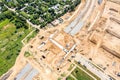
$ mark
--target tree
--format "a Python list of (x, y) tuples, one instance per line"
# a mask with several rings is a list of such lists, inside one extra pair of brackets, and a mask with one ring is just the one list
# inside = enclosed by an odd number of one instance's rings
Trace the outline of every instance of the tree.
[(40, 28), (41, 28), (45, 27), (47, 23), (46, 22), (42, 22), (41, 24), (40, 22)]
[(38, 19), (39, 18), (39, 14), (34, 14), (33, 17), (33, 19)]

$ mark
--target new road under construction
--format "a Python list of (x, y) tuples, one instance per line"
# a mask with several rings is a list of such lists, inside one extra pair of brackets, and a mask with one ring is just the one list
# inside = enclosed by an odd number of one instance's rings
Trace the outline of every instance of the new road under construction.
[[(40, 31), (35, 37), (30, 40), (28, 44), (24, 46), (19, 55), (14, 66), (1, 78), (3, 80), (7, 78), (8, 78), (8, 80), (59, 80), (68, 80), (69, 77), (73, 78), (69, 80), (79, 80), (80, 80), (78, 75), (76, 73), (80, 74), (78, 69), (82, 70), (89, 78), (91, 80), (120, 80), (120, 5), (120, 1), (118, 0), (81, 0), (81, 4), (72, 12), (70, 12), (59, 18), (63, 19), (63, 23), (59, 23), (57, 26), (53, 27), (47, 27), (43, 29), (40, 29)], [(18, 67), (17, 66), (18, 64), (22, 64)], [(25, 52), (27, 54), (27, 58), (25, 54)]]

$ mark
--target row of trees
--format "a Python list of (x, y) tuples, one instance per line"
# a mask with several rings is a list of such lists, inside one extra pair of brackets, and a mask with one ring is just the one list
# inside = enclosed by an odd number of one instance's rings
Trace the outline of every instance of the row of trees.
[(0, 15), (0, 21), (5, 20), (7, 18), (8, 19), (12, 19), (14, 17), (12, 16), (16, 14), (11, 11), (4, 11), (6, 12), (2, 12)]
[(0, 12), (3, 12), (8, 10), (4, 5), (4, 3), (2, 2), (0, 2)]

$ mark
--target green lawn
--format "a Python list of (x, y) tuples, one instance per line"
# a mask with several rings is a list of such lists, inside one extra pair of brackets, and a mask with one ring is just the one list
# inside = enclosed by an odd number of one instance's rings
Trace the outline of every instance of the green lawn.
[(0, 76), (4, 73), (6, 72), (14, 65), (16, 58), (19, 54), (23, 45), (22, 46), (21, 40), (32, 31), (32, 28), (28, 29), (23, 28), (25, 27), (17, 29), (16, 30), (16, 26), (12, 23), (8, 21), (10, 20), (7, 19), (6, 20), (0, 23), (0, 28), (1, 26), (0, 31)]
[(76, 79), (81, 80), (95, 80), (83, 71), (77, 67), (76, 68), (72, 73), (72, 75), (76, 77)]
[(71, 71), (72, 69), (75, 65), (73, 64), (72, 63), (68, 69), (68, 71)]
[(75, 80), (73, 77), (69, 76), (65, 79), (68, 80)]
[(26, 38), (24, 42), (27, 43), (31, 40), (30, 39), (34, 38), (37, 34), (37, 32), (35, 31), (33, 31), (32, 34), (27, 37)]
[[(71, 74), (75, 77), (77, 78), (75, 79), (81, 80), (93, 80), (93, 78), (91, 77), (83, 71), (77, 67), (78, 68), (75, 68), (73, 72)], [(80, 64), (78, 64), (75, 60), (76, 65), (77, 65), (83, 69), (87, 72), (98, 80), (102, 80), (100, 78), (90, 71), (85, 67)], [(68, 71), (71, 71), (74, 66), (74, 64), (71, 64), (69, 68), (68, 67)], [(74, 77), (73, 79), (70, 75), (65, 79), (70, 80), (74, 80)]]
[(9, 20), (7, 19), (1, 22), (0, 23), (0, 29), (4, 26), (8, 24), (9, 22)]
[(29, 52), (25, 52), (24, 55), (25, 57), (29, 57), (31, 54)]
[(80, 64), (79, 64), (76, 62), (75, 61), (76, 64), (86, 71), (98, 80), (102, 80), (100, 78), (90, 71), (86, 68)]

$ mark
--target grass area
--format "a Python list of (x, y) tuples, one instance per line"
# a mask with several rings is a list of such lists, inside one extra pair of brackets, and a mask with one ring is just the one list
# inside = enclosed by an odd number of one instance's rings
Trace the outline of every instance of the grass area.
[(74, 66), (74, 64), (71, 64), (69, 68), (68, 67), (68, 71), (71, 71)]
[(1, 22), (0, 23), (0, 29), (5, 26), (9, 23), (9, 19), (7, 19)]
[(64, 73), (61, 74), (62, 77), (65, 77), (66, 75), (65, 71)]
[(32, 31), (34, 32), (29, 36), (26, 38), (26, 42), (29, 42), (29, 40), (37, 35), (37, 32), (36, 31)]
[(56, 80), (62, 80), (62, 78), (60, 77)]
[(80, 64), (79, 64), (76, 62), (75, 61), (76, 64), (86, 71), (98, 80), (102, 80), (101, 79), (90, 71), (85, 67)]
[(76, 68), (72, 73), (72, 75), (76, 77), (76, 79), (81, 80), (95, 80), (83, 71), (77, 67)]
[(29, 57), (30, 55), (30, 53), (29, 52), (25, 52), (24, 55), (25, 57)]
[(73, 77), (69, 76), (65, 79), (68, 80), (75, 80)]
[(6, 72), (14, 65), (16, 58), (19, 54), (23, 45), (22, 46), (21, 40), (32, 31), (32, 28), (28, 29), (25, 29), (24, 27), (17, 29), (16, 30), (16, 26), (12, 23), (8, 21), (10, 20), (7, 19), (6, 20), (1, 22), (0, 25), (1, 29), (0, 27), (0, 76), (4, 73)]

